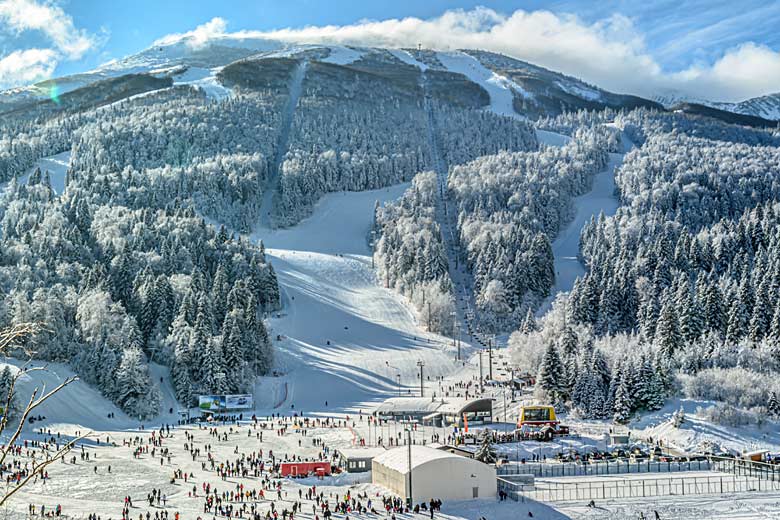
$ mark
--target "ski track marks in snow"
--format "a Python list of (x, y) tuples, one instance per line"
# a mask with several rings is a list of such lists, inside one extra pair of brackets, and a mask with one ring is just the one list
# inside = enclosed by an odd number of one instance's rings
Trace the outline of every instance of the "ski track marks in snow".
[(368, 239), (375, 203), (397, 199), (409, 185), (404, 184), (373, 191), (328, 193), (317, 203), (313, 215), (292, 228), (275, 230), (261, 229), (254, 233), (253, 239), (262, 239), (279, 280), (284, 308), (269, 321), (271, 337), (282, 336), (277, 352), (278, 366), (288, 374), (280, 378), (264, 378), (262, 383), (279, 395), (285, 393), (280, 384), (287, 383), (287, 398), (280, 410), (329, 413), (354, 411), (398, 392), (398, 373), (403, 393), (409, 390), (417, 396), (419, 384), (418, 360), (424, 360), (426, 376), (448, 375), (457, 369), (450, 340), (424, 331), (419, 327), (414, 314), (400, 295), (382, 286), (372, 271)]
[(522, 95), (527, 95), (519, 85), (504, 76), (499, 75), (487, 68), (474, 57), (461, 51), (437, 53), (438, 60), (450, 71), (463, 74), (470, 80), (482, 86), (489, 94), (491, 100), (490, 107), (492, 111), (500, 115), (518, 118), (523, 117), (516, 113), (513, 107), (513, 90)]

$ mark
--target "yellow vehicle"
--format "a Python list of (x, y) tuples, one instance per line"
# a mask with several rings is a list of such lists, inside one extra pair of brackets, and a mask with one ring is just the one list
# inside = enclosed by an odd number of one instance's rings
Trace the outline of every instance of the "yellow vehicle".
[(555, 410), (553, 406), (540, 405), (538, 406), (522, 406), (519, 413), (518, 427), (526, 426), (539, 427), (547, 425), (554, 426), (560, 423), (556, 418)]

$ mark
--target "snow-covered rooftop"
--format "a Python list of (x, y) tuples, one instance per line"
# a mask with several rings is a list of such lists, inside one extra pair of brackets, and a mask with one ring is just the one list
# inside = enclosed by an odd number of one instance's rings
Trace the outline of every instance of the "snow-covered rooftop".
[[(415, 468), (436, 460), (451, 459), (458, 459), (471, 460), (449, 452), (425, 446), (414, 445), (411, 447), (412, 455), (412, 467)], [(403, 473), (407, 473), (409, 469), (408, 460), (408, 446), (402, 446), (388, 450), (384, 453), (374, 458), (374, 462), (378, 463), (390, 469)]]
[(349, 459), (374, 458), (388, 451), (383, 447), (364, 447), (362, 448), (340, 448), (337, 450), (340, 455)]
[(375, 411), (381, 414), (388, 414), (393, 413), (397, 414), (408, 413), (412, 414), (425, 413), (458, 413), (469, 405), (476, 403), (483, 399), (470, 399), (455, 397), (440, 398), (434, 399), (429, 398), (407, 397), (398, 397), (388, 399), (378, 406)]

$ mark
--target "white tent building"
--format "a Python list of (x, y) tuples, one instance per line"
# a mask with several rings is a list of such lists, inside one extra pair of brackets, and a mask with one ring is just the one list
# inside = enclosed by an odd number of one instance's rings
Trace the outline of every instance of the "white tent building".
[(409, 446), (403, 446), (388, 450), (372, 460), (372, 482), (386, 488), (397, 495), (407, 499), (411, 494), (413, 502), (427, 501), (432, 498), (444, 500), (457, 500), (495, 497), (497, 492), (496, 471), (494, 467), (475, 460), (425, 446), (413, 445), (411, 449), (411, 493), (409, 489)]

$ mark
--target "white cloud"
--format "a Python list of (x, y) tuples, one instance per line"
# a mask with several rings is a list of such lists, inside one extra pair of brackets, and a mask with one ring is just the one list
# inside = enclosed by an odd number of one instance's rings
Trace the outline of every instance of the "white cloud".
[(96, 39), (85, 31), (76, 28), (71, 17), (58, 6), (47, 3), (39, 3), (34, 0), (0, 0), (0, 22), (4, 22), (7, 27), (18, 33), (25, 31), (40, 31), (52, 42), (55, 48), (70, 59), (79, 59), (96, 45)]
[(696, 92), (701, 91), (709, 92), (714, 99), (739, 100), (780, 91), (780, 53), (774, 51), (765, 46), (760, 46), (753, 43), (745, 43), (731, 50), (711, 66), (695, 66), (677, 74), (676, 79), (683, 84), (686, 91)]
[(196, 27), (194, 30), (183, 33), (173, 34), (168, 35), (154, 42), (154, 45), (163, 45), (173, 43), (177, 41), (185, 41), (191, 47), (195, 49), (200, 48), (207, 44), (210, 40), (224, 35), (227, 24), (225, 20), (219, 17), (214, 17), (212, 20)]
[(51, 76), (57, 63), (55, 52), (50, 49), (27, 49), (25, 50), (18, 50), (0, 58), (0, 87), (6, 87), (35, 82), (47, 78)]
[(243, 38), (265, 38), (298, 43), (324, 43), (397, 47), (421, 46), (441, 50), (471, 48), (499, 52), (577, 77), (612, 91), (637, 94), (649, 97), (668, 91), (678, 91), (690, 96), (729, 101), (735, 101), (780, 90), (780, 54), (768, 48), (748, 43), (727, 51), (721, 59), (712, 64), (702, 64), (680, 71), (665, 71), (647, 50), (641, 33), (627, 17), (616, 15), (589, 25), (574, 15), (558, 14), (543, 10), (530, 12), (518, 10), (507, 16), (485, 7), (471, 10), (450, 10), (438, 17), (425, 20), (413, 17), (375, 21), (363, 21), (348, 25), (311, 26), (263, 32), (248, 31), (226, 34), (225, 20), (216, 18), (190, 32), (167, 36), (157, 42), (163, 44), (186, 38), (189, 45), (202, 46), (211, 39), (227, 36)]
[(97, 38), (86, 31), (75, 27), (73, 19), (58, 6), (49, 2), (42, 3), (35, 0), (0, 0), (0, 30), (18, 35), (28, 31), (35, 31), (40, 33), (51, 42), (51, 48), (46, 49), (40, 48), (18, 49), (5, 56), (0, 57), (0, 87), (8, 87), (37, 81), (51, 77), (59, 61), (63, 58), (70, 60), (77, 60), (83, 57), (85, 53), (95, 48), (99, 42)]

